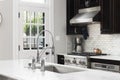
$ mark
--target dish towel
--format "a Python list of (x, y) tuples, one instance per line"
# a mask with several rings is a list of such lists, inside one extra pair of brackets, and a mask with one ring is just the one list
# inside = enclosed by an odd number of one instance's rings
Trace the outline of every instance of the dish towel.
[(83, 37), (85, 40), (89, 37), (87, 25), (86, 27), (82, 27), (82, 31), (81, 29)]

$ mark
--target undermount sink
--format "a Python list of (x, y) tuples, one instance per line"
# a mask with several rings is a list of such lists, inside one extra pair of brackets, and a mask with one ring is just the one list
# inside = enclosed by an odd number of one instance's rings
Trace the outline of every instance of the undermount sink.
[(54, 72), (63, 74), (64, 73), (70, 73), (77, 72), (86, 71), (81, 69), (65, 66), (53, 65), (47, 65), (49, 66), (45, 66), (45, 70)]
[(2, 75), (0, 75), (0, 80), (18, 80), (10, 77), (9, 77)]

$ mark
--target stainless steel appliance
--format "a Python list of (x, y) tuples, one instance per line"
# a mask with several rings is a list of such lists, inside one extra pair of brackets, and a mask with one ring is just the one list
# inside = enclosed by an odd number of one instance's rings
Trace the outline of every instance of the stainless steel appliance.
[[(83, 9), (79, 9), (78, 14), (73, 17), (70, 21), (71, 24), (80, 24), (78, 25), (83, 24), (81, 25), (85, 24), (89, 24), (97, 22), (99, 22), (99, 20), (97, 20), (96, 16), (99, 14), (100, 10), (100, 6), (96, 6), (96, 7), (85, 8)], [(86, 1), (86, 7), (87, 5), (88, 1), (87, 3)]]
[(91, 68), (96, 69), (105, 70), (109, 71), (120, 72), (120, 66), (119, 65), (109, 64), (100, 63), (96, 62), (92, 62), (91, 64)]
[(69, 65), (81, 67), (87, 68), (91, 68), (91, 63), (90, 59), (91, 61), (91, 56), (106, 56), (108, 55), (104, 53), (100, 54), (97, 54), (93, 52), (84, 52), (80, 53), (69, 53), (66, 55), (64, 55), (64, 63), (65, 65)]
[(74, 54), (75, 53), (79, 53), (83, 52), (83, 39), (80, 37), (75, 37), (73, 41), (73, 46), (74, 44), (73, 49)]
[(87, 60), (86, 56), (78, 56), (68, 55), (64, 55), (64, 65), (67, 65), (80, 67), (87, 68)]

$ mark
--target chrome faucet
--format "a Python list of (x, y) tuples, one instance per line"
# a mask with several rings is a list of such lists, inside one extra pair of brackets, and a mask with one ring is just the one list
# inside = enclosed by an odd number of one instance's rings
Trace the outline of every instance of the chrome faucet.
[[(37, 39), (37, 54), (36, 58), (34, 58), (32, 59), (32, 63), (27, 64), (29, 65), (29, 68), (33, 69), (33, 70), (37, 68), (36, 65), (36, 63), (40, 63), (41, 65), (41, 71), (45, 71), (45, 60), (46, 59), (42, 58), (43, 52), (44, 54), (47, 49), (51, 49), (52, 50), (52, 54), (56, 53), (55, 52), (54, 39), (53, 35), (52, 34), (49, 30), (42, 30), (38, 36)], [(52, 39), (52, 46), (50, 47), (46, 46), (46, 48), (43, 48), (39, 54), (39, 44), (40, 34), (41, 36), (43, 32), (47, 32), (51, 35)]]
[[(52, 34), (49, 30), (42, 30), (38, 36), (37, 39), (37, 55), (36, 60), (38, 64), (40, 61), (40, 59), (43, 54), (43, 52), (44, 54), (47, 49), (51, 49), (52, 50), (52, 54), (54, 54), (55, 50), (54, 42), (54, 38)], [(42, 32), (47, 32), (51, 35), (52, 39), (52, 47), (48, 47), (42, 49), (44, 50), (41, 50), (40, 54), (39, 51), (39, 42), (40, 36), (44, 33)]]

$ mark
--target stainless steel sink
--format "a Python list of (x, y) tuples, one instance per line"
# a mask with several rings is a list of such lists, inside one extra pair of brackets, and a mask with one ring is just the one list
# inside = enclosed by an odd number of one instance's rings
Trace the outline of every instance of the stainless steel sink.
[(9, 77), (2, 75), (0, 75), (0, 80), (18, 80), (10, 77)]
[(64, 73), (70, 73), (77, 72), (86, 71), (81, 69), (65, 66), (61, 66), (55, 65), (47, 65), (49, 66), (45, 66), (45, 70), (54, 72), (63, 74)]

